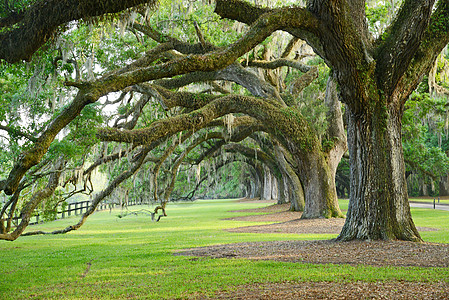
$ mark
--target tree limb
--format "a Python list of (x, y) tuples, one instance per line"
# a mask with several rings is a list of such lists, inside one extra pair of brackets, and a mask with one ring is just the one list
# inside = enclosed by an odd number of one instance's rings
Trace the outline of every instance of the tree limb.
[(38, 139), (33, 136), (30, 135), (14, 128), (8, 126), (0, 125), (0, 129), (3, 130), (4, 130), (13, 135), (25, 137), (27, 139), (33, 142), (37, 142)]
[(251, 67), (257, 67), (265, 69), (276, 69), (282, 67), (290, 67), (296, 69), (297, 69), (304, 73), (308, 72), (311, 68), (311, 67), (302, 63), (298, 61), (288, 59), (284, 58), (274, 60), (270, 61), (258, 60), (253, 60), (248, 62), (247, 65)]
[(270, 13), (263, 15), (258, 19), (244, 36), (233, 44), (226, 48), (210, 52), (203, 55), (188, 55), (185, 57), (159, 65), (142, 68), (137, 70), (114, 76), (114, 75), (104, 77), (95, 82), (94, 86), (97, 98), (110, 92), (114, 92), (135, 84), (152, 80), (199, 71), (214, 71), (225, 67), (233, 63), (236, 59), (256, 46), (275, 31), (281, 29), (294, 27), (307, 29), (316, 28), (319, 21), (306, 10), (301, 8), (287, 8), (274, 11)]
[(414, 91), (417, 85), (421, 82), (423, 74), (428, 74), (438, 56), (444, 48), (449, 42), (449, 22), (447, 22), (447, 16), (449, 16), (449, 1), (445, 0), (440, 0), (432, 14), (429, 25), (426, 29), (424, 36), (407, 70), (398, 83), (398, 98), (402, 100), (403, 104), (407, 100), (409, 95)]
[(46, 234), (64, 234), (71, 231), (79, 229), (85, 222), (90, 215), (94, 213), (96, 209), (99, 204), (104, 198), (108, 196), (125, 180), (129, 178), (138, 171), (144, 162), (147, 154), (152, 150), (152, 146), (146, 146), (143, 151), (143, 155), (140, 156), (139, 160), (134, 163), (131, 168), (123, 172), (118, 176), (102, 191), (96, 195), (87, 211), (83, 215), (79, 222), (77, 224), (69, 226), (64, 229), (58, 230), (51, 232), (37, 231), (24, 233), (22, 236), (26, 236)]
[(405, 72), (419, 48), (419, 46), (430, 21), (435, 0), (405, 0), (402, 5), (397, 16), (391, 25), (382, 36), (382, 40), (376, 51), (377, 72), (381, 87), (386, 93), (390, 93), (395, 89), (398, 82)]
[(21, 60), (30, 60), (31, 56), (56, 32), (59, 26), (74, 20), (78, 20), (84, 18), (95, 17), (110, 13), (116, 13), (124, 10), (128, 8), (147, 3), (154, 5), (156, 0), (131, 0), (113, 1), (91, 0), (68, 0), (64, 1), (56, 0), (37, 1), (37, 2), (24, 12), (20, 25), (16, 28), (0, 34), (0, 59), (4, 59), (10, 63), (15, 63)]
[(54, 192), (58, 185), (60, 176), (62, 172), (62, 168), (65, 163), (64, 159), (59, 159), (55, 166), (56, 171), (50, 177), (46, 187), (34, 193), (31, 198), (26, 204), (21, 211), (21, 221), (19, 225), (15, 229), (13, 232), (9, 233), (0, 234), (0, 239), (12, 241), (16, 239), (21, 235), (28, 225), (30, 219), (34, 210), (40, 202), (51, 196)]

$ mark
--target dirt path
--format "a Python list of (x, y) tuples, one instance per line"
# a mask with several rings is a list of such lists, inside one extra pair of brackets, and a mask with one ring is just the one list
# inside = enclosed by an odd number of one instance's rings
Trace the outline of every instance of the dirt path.
[[(286, 233), (309, 234), (338, 234), (343, 226), (345, 221), (343, 218), (331, 219), (300, 219), (302, 213), (288, 211), (289, 207), (289, 204), (280, 205), (272, 204), (265, 207), (257, 209), (241, 210), (237, 210), (234, 212), (266, 213), (262, 215), (253, 215), (224, 219), (226, 220), (230, 220), (256, 222), (275, 222), (277, 223), (267, 225), (251, 226), (240, 227), (228, 229), (229, 232), (269, 233)], [(438, 229), (423, 227), (417, 227), (418, 231), (435, 231)]]
[[(406, 267), (412, 266), (419, 267), (449, 267), (449, 244), (426, 243), (369, 241), (337, 242), (329, 241), (283, 241), (248, 243), (229, 244), (190, 249), (179, 252), (175, 255), (204, 256), (215, 258), (243, 258), (255, 260), (272, 260), (299, 263), (364, 265)], [(449, 282), (419, 282), (387, 281), (374, 283), (358, 282), (345, 283), (337, 282), (315, 282), (268, 284), (246, 286), (238, 287), (235, 291), (218, 293), (211, 299), (449, 299)], [(245, 211), (265, 214), (231, 218), (230, 220), (237, 220), (259, 222), (277, 222), (268, 225), (239, 227), (227, 230), (233, 232), (319, 234), (325, 233), (332, 234), (338, 234), (344, 223), (344, 219), (332, 219), (300, 220), (300, 213), (288, 211), (288, 205), (272, 205), (268, 203), (267, 207)], [(419, 231), (437, 230), (432, 228), (418, 228)], [(194, 299), (209, 299), (202, 298), (197, 295)]]
[(432, 282), (434, 283), (422, 282), (389, 281), (387, 282), (353, 282), (349, 283), (327, 282), (276, 283), (242, 286), (233, 291), (218, 293), (212, 297), (199, 297), (197, 296), (191, 299), (228, 299), (251, 300), (259, 299), (268, 300), (280, 300), (303, 299), (310, 300), (321, 299), (338, 300), (343, 299), (347, 300), (374, 299), (405, 299), (410, 300), (449, 299), (449, 286), (447, 282)]

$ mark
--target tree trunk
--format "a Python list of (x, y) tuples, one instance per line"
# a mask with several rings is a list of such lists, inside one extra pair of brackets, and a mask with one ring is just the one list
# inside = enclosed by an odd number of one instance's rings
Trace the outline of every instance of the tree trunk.
[(285, 174), (281, 174), (280, 178), (277, 181), (277, 204), (285, 204), (289, 200), (288, 185), (286, 184), (287, 178), (283, 175)]
[(339, 208), (335, 185), (335, 174), (326, 162), (322, 153), (317, 153), (314, 155), (310, 155), (306, 161), (302, 161), (303, 165), (300, 169), (301, 174), (299, 176), (303, 185), (305, 198), (305, 206), (303, 214), (301, 218), (305, 219), (320, 218), (343, 217), (343, 215)]
[(350, 112), (348, 119), (348, 142), (350, 158), (350, 174), (351, 178), (350, 199), (346, 222), (337, 240), (369, 239), (378, 240), (399, 240), (421, 241), (421, 238), (412, 220), (409, 207), (401, 138), (401, 125), (402, 111), (393, 105), (378, 104), (357, 115)]
[(279, 187), (278, 180), (272, 173), (271, 176), (271, 199), (275, 200), (279, 200)]
[(304, 187), (305, 199), (305, 209), (302, 218), (317, 218), (344, 217), (339, 207), (335, 183), (335, 176), (337, 168), (342, 156), (347, 150), (345, 139), (344, 128), (341, 109), (341, 105), (337, 95), (337, 85), (331, 76), (327, 82), (325, 102), (328, 109), (327, 118), (330, 123), (327, 129), (326, 137), (330, 147), (314, 153), (310, 151), (306, 157), (298, 158), (302, 160), (297, 164), (302, 166), (298, 172)]
[(283, 149), (279, 144), (275, 144), (275, 155), (276, 161), (285, 178), (284, 181), (288, 186), (289, 199), (291, 204), (290, 209), (292, 211), (304, 211), (305, 202), (304, 197), (304, 193), (302, 185), (297, 175), (285, 158)]
[(440, 178), (439, 189), (439, 195), (442, 196), (448, 196), (449, 194), (449, 175), (445, 175), (447, 176), (443, 176)]
[(263, 191), (262, 200), (271, 200), (272, 190), (272, 186), (271, 179), (272, 181), (271, 173), (268, 167), (264, 165), (264, 176)]

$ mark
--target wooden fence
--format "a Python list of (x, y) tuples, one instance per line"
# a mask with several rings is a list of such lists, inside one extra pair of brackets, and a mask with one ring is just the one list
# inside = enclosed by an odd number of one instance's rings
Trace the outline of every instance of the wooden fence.
[[(82, 201), (80, 202), (69, 203), (66, 208), (62, 211), (62, 206), (58, 206), (57, 212), (54, 220), (67, 218), (68, 217), (80, 215), (86, 212), (89, 208), (91, 204), (91, 201)], [(111, 209), (122, 206), (116, 203), (101, 203), (97, 206), (96, 211), (99, 211)], [(122, 205), (124, 207), (139, 205), (150, 204), (150, 201), (144, 201), (130, 200)], [(31, 218), (29, 225), (34, 225), (43, 222), (43, 218), (38, 214)], [(13, 223), (16, 224), (20, 221), (20, 216), (13, 217)]]

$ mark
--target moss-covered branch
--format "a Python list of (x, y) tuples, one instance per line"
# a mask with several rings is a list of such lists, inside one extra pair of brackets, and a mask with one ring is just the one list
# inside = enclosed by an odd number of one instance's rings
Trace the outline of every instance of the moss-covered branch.
[(21, 235), (28, 225), (29, 222), (35, 209), (42, 201), (51, 196), (52, 196), (58, 185), (59, 181), (65, 161), (63, 159), (59, 159), (55, 166), (55, 171), (50, 176), (47, 185), (42, 189), (34, 193), (29, 201), (24, 206), (21, 211), (21, 220), (19, 224), (13, 232), (0, 234), (0, 239), (12, 241), (16, 239)]
[(247, 65), (251, 67), (257, 67), (265, 69), (276, 69), (282, 67), (289, 67), (300, 70), (300, 71), (305, 73), (309, 71), (311, 67), (302, 63), (298, 61), (288, 59), (284, 58), (274, 60), (270, 61), (257, 60), (253, 60), (248, 62)]
[(10, 63), (15, 63), (24, 60), (29, 60), (34, 53), (57, 31), (58, 27), (71, 21), (84, 18), (95, 17), (110, 13), (116, 13), (135, 6), (147, 3), (154, 4), (158, 1), (152, 0), (131, 0), (113, 1), (91, 0), (39, 0), (24, 12), (17, 26), (10, 30), (0, 34), (0, 59), (4, 59)]
[(396, 89), (396, 85), (407, 69), (419, 48), (425, 32), (428, 26), (435, 1), (419, 0), (406, 0), (403, 3), (395, 19), (392, 23), (382, 35), (379, 40), (380, 46), (376, 48), (377, 74), (381, 87), (388, 95)]
[(321, 149), (321, 147), (314, 131), (297, 110), (272, 104), (260, 99), (236, 95), (230, 95), (219, 98), (200, 108), (190, 113), (176, 116), (171, 118), (157, 121), (146, 128), (131, 130), (104, 129), (99, 131), (98, 136), (101, 140), (131, 143), (138, 145), (150, 143), (154, 140), (163, 136), (172, 135), (178, 132), (186, 130), (192, 130), (197, 131), (206, 126), (215, 119), (229, 113), (245, 113), (255, 118), (267, 127), (270, 132), (277, 136), (282, 136), (285, 143), (304, 153), (314, 150)]
[(253, 25), (243, 37), (225, 49), (220, 49), (201, 55), (190, 55), (165, 63), (140, 69), (115, 76), (113, 75), (104, 77), (100, 79), (93, 85), (99, 97), (113, 91), (118, 91), (128, 86), (151, 80), (185, 74), (197, 71), (213, 71), (221, 69), (233, 63), (237, 58), (246, 53), (264, 40), (276, 30), (294, 27), (294, 28), (313, 29), (318, 27), (318, 20), (310, 14), (307, 10), (300, 8), (284, 8), (262, 15)]
[(63, 234), (79, 229), (85, 222), (89, 216), (93, 214), (96, 210), (101, 201), (108, 196), (124, 181), (129, 178), (137, 172), (145, 161), (146, 155), (152, 150), (152, 146), (147, 146), (142, 150), (142, 154), (136, 162), (127, 170), (123, 172), (118, 176), (102, 191), (96, 195), (87, 211), (83, 215), (79, 222), (73, 225), (67, 227), (63, 229), (50, 232), (39, 231), (29, 232), (21, 235), (23, 236), (37, 235), (48, 234)]
[(449, 1), (445, 0), (440, 0), (432, 14), (429, 25), (424, 33), (424, 35), (417, 51), (407, 69), (404, 75), (398, 83), (398, 93), (397, 98), (405, 103), (409, 96), (420, 82), (424, 74), (428, 74), (438, 56), (444, 48), (449, 42)]

